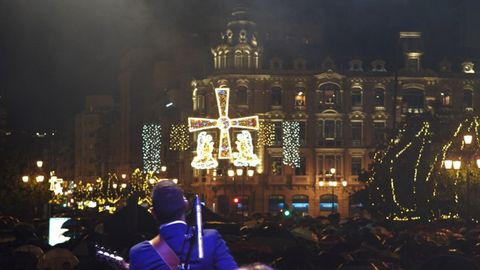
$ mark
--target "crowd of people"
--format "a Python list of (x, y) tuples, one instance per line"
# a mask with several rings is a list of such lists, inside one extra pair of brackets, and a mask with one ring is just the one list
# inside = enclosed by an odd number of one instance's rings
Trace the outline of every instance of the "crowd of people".
[[(296, 215), (287, 218), (282, 215), (268, 215), (256, 214), (243, 220), (242, 224), (224, 219), (204, 208), (205, 227), (217, 229), (226, 242), (232, 256), (241, 269), (319, 269), (332, 270), (417, 269), (458, 269), (467, 270), (479, 269), (480, 255), (480, 226), (466, 226), (462, 223), (454, 220), (429, 223), (415, 222), (398, 222), (376, 221), (359, 215), (341, 220), (337, 214), (315, 217)], [(47, 243), (48, 227), (45, 221), (35, 220), (27, 223), (5, 215), (0, 218), (0, 269), (111, 269), (116, 267), (112, 261), (102, 260), (97, 255), (99, 246), (129, 261), (129, 250), (136, 244), (153, 238), (158, 232), (157, 223), (146, 209), (137, 205), (133, 199), (123, 208), (113, 215), (91, 211), (74, 212), (64, 211), (63, 216), (75, 217), (64, 225), (71, 240), (51, 247)], [(185, 221), (190, 220), (187, 214)]]

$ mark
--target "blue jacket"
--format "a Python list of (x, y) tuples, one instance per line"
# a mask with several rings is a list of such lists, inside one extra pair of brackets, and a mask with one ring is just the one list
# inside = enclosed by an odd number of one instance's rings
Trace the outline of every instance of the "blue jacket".
[[(232, 270), (238, 268), (236, 263), (230, 253), (224, 241), (216, 230), (205, 229), (203, 237), (204, 245), (204, 258), (199, 261), (198, 254), (198, 247), (196, 241), (193, 248), (190, 261), (190, 270), (207, 270), (211, 269), (226, 270)], [(130, 248), (130, 270), (169, 270), (168, 266), (163, 261), (148, 241), (144, 241)], [(186, 233), (187, 225), (182, 223), (175, 223), (160, 228), (160, 235), (177, 255), (181, 261), (185, 260), (189, 245), (187, 241), (183, 251), (182, 248)]]

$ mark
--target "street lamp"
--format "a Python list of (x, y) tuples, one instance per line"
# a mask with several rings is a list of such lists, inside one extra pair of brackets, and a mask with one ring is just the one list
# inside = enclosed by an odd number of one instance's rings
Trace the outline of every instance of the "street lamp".
[(42, 160), (38, 160), (37, 162), (36, 160), (36, 164), (38, 168), (42, 168), (43, 164), (43, 161)]
[(29, 176), (25, 175), (23, 177), (22, 175), (22, 180), (25, 184), (26, 183), (29, 181)]
[(339, 187), (341, 184), (341, 187), (346, 188), (348, 184), (347, 180), (338, 181), (336, 175), (336, 168), (330, 168), (328, 172), (326, 172), (325, 176), (327, 177), (328, 181), (322, 180), (319, 182), (319, 187), (323, 187), (327, 186), (331, 188), (331, 213), (335, 213), (335, 205), (334, 207), (335, 202), (334, 197), (335, 199), (335, 188)]
[(476, 157), (476, 150), (471, 147), (473, 141), (473, 137), (470, 133), (463, 136), (463, 141), (466, 146), (463, 150), (461, 158), (454, 160), (448, 159), (444, 161), (444, 165), (445, 169), (449, 170), (453, 169), (454, 171), (458, 171), (462, 166), (462, 161), (460, 160), (465, 160), (466, 178), (466, 219), (469, 224), (470, 220), (470, 191), (471, 193), (470, 186), (470, 181), (471, 181), (470, 177), (472, 173), (471, 168), (472, 170), (476, 164), (476, 168), (480, 168), (480, 158)]
[(39, 183), (43, 182), (45, 177), (43, 175), (39, 175), (37, 176), (36, 177), (36, 181)]

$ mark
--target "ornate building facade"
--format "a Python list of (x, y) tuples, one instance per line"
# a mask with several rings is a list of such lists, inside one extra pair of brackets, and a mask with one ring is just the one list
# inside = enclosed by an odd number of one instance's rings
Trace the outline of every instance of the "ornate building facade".
[[(361, 59), (352, 59), (344, 69), (338, 68), (331, 58), (325, 59), (317, 69), (308, 69), (305, 58), (293, 58), (287, 70), (281, 57), (264, 58), (264, 49), (258, 38), (255, 22), (250, 19), (246, 7), (235, 8), (222, 36), (222, 42), (212, 49), (214, 71), (204, 79), (194, 80), (192, 84), (193, 116), (213, 118), (218, 118), (214, 88), (223, 87), (230, 88), (230, 116), (234, 118), (258, 114), (261, 124), (269, 123), (273, 127), (272, 143), (255, 149), (261, 161), (253, 176), (228, 173), (228, 169), (237, 169), (228, 161), (222, 161), (217, 169), (203, 170), (189, 169), (186, 182), (194, 192), (201, 194), (207, 206), (222, 214), (265, 212), (278, 212), (287, 208), (300, 214), (325, 215), (334, 211), (346, 216), (358, 211), (363, 206), (351, 199), (351, 195), (363, 187), (358, 178), (362, 171), (368, 169), (372, 154), (409, 115), (443, 112), (446, 116), (479, 110), (479, 77), (475, 72), (473, 63), (465, 60), (457, 70), (446, 60), (442, 61), (435, 71), (422, 66), (423, 49), (420, 32), (402, 32), (399, 36), (404, 62), (398, 64), (396, 70), (387, 70), (385, 61), (377, 59), (365, 65)], [(286, 121), (299, 122), (300, 166), (292, 167), (284, 164), (282, 123)], [(209, 131), (217, 144), (219, 132)], [(254, 144), (258, 139), (258, 134), (254, 134)]]

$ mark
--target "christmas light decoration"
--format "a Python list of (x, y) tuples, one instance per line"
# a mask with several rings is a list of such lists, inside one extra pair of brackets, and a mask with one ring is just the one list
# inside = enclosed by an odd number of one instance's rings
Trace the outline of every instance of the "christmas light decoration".
[(143, 168), (144, 172), (153, 172), (158, 173), (160, 169), (161, 161), (161, 125), (157, 124), (148, 124), (143, 126), (142, 133), (142, 142), (143, 164)]
[(275, 137), (274, 128), (274, 124), (269, 122), (261, 122), (259, 127), (257, 143), (257, 147), (262, 147), (266, 146), (267, 147), (272, 146), (274, 145)]
[(191, 163), (191, 166), (197, 169), (207, 169), (216, 168), (218, 165), (218, 161), (214, 159), (213, 155), (214, 145), (212, 136), (203, 131), (198, 134), (196, 154)]
[(258, 165), (260, 161), (256, 154), (253, 153), (253, 146), (252, 139), (251, 135), (249, 131), (244, 130), (240, 133), (237, 136), (236, 144), (238, 152), (233, 153), (234, 160), (233, 162), (235, 166), (240, 166), (245, 167), (249, 166), (254, 167)]
[(300, 139), (299, 134), (300, 130), (300, 126), (298, 122), (294, 121), (286, 121), (282, 123), (283, 139), (283, 164), (288, 165), (294, 167), (300, 167), (300, 153), (299, 155)]
[(189, 139), (189, 133), (188, 128), (186, 125), (182, 124), (176, 125), (175, 124), (171, 126), (170, 137), (170, 144), (169, 148), (170, 150), (179, 151), (183, 151), (188, 150), (190, 144)]
[(252, 116), (234, 119), (230, 119), (228, 115), (229, 95), (229, 88), (216, 88), (215, 91), (218, 109), (219, 119), (197, 118), (191, 117), (188, 119), (189, 131), (193, 132), (216, 128), (220, 129), (218, 157), (218, 159), (229, 159), (232, 157), (231, 144), (229, 130), (231, 128), (239, 128), (257, 130), (258, 128), (258, 116)]

